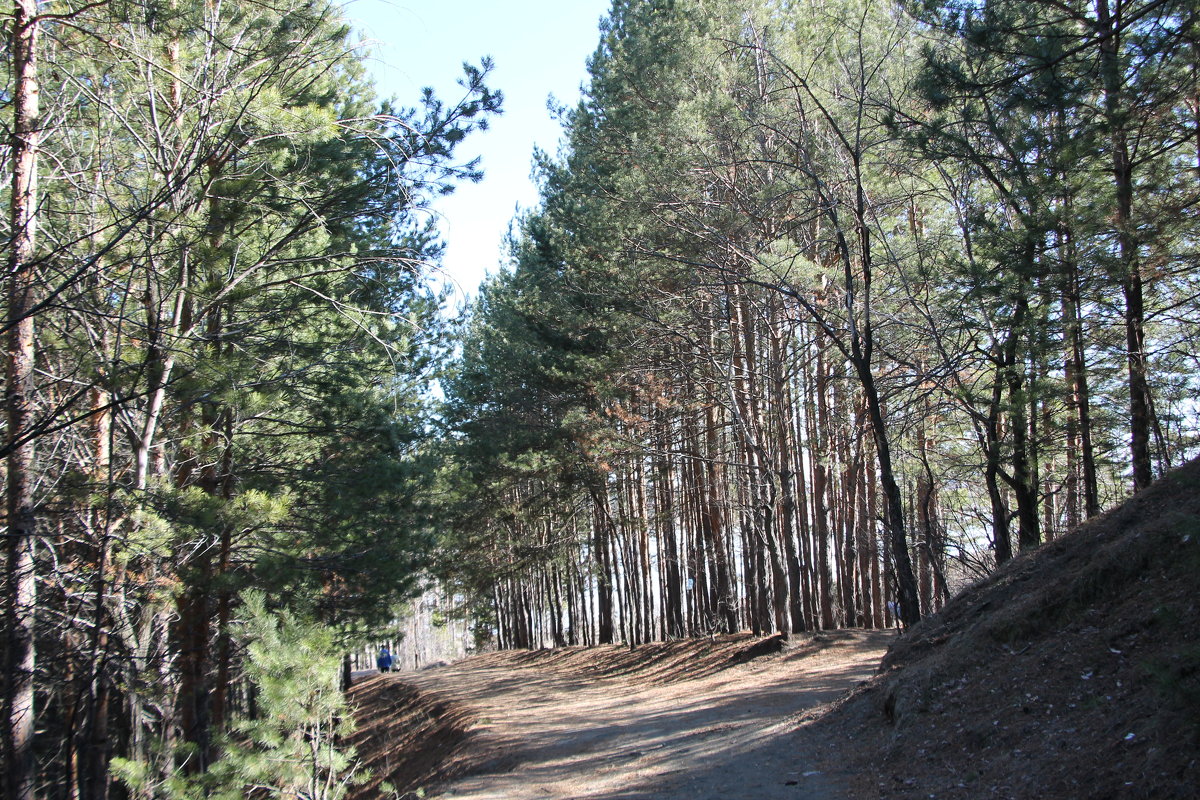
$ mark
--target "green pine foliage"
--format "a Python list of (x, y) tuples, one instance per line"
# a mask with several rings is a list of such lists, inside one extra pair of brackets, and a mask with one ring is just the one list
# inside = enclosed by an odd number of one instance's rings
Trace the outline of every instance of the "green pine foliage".
[(354, 751), (340, 744), (351, 731), (352, 717), (340, 685), (341, 645), (330, 626), (305, 621), (287, 609), (268, 609), (263, 592), (253, 591), (243, 596), (242, 615), (235, 637), (246, 653), (244, 663), (246, 691), (253, 697), (252, 714), (236, 722), (218, 743), (219, 757), (205, 773), (194, 777), (180, 771), (155, 785), (154, 772), (146, 764), (124, 759), (114, 760), (113, 771), (135, 796), (179, 800), (202, 798), (225, 800), (255, 796), (295, 798), (299, 800), (337, 800), (364, 777), (356, 768)]
[[(443, 247), (424, 207), (481, 172), (461, 148), (501, 108), (502, 96), (489, 87), (490, 62), (464, 66), (462, 101), (448, 104), (427, 90), (410, 105), (380, 98), (366, 77), (363, 52), (337, 5), (319, 0), (211, 3), (166, 0), (147, 4), (55, 2), (38, 25), (42, 113), (38, 168), (41, 180), (33, 284), (36, 371), (30, 423), (4, 433), (5, 452), (28, 439), (37, 453), (37, 632), (38, 784), (51, 797), (91, 797), (103, 792), (111, 757), (140, 766), (136, 785), (187, 795), (221, 792), (237, 797), (257, 782), (288, 794), (286, 767), (270, 767), (266, 744), (294, 759), (305, 740), (333, 746), (331, 683), (296, 709), (272, 698), (275, 721), (254, 726), (250, 697), (299, 670), (248, 644), (245, 635), (297, 647), (322, 669), (333, 645), (345, 648), (410, 595), (433, 546), (431, 494), (435, 477), (432, 390), (451, 348), (440, 296), (427, 281)], [(334, 797), (344, 766), (330, 749), (311, 766), (306, 797)], [(253, 608), (253, 636), (237, 626), (249, 587), (270, 592), (275, 629)], [(7, 87), (15, 69), (7, 45), (0, 69)], [(6, 179), (14, 167), (7, 139), (0, 156)], [(301, 631), (300, 617), (329, 628)]]
[[(516, 230), (510, 266), (485, 287), (465, 328), (462, 354), (450, 391), (452, 501), (444, 571), (470, 591), (502, 645), (608, 640), (609, 630), (630, 642), (738, 626), (759, 631), (885, 623), (887, 601), (896, 597), (929, 612), (962, 580), (1068, 529), (1143, 483), (1138, 441), (1154, 475), (1196, 453), (1195, 360), (1184, 356), (1195, 336), (1196, 16), (1181, 3), (898, 3), (857, 0), (743, 2), (627, 0), (604, 20), (583, 103), (560, 110), (565, 132), (558, 155), (538, 154), (543, 200)], [(918, 572), (914, 598), (904, 585), (906, 553)]]

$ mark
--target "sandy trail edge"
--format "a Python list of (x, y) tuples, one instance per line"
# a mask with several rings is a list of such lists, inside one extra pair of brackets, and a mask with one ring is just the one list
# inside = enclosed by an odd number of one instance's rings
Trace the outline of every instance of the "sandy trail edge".
[(527, 800), (538, 798), (696, 800), (746, 797), (761, 800), (813, 798), (824, 800), (852, 796), (841, 779), (813, 761), (814, 743), (808, 742), (796, 716), (833, 699), (873, 673), (894, 633), (849, 631), (799, 639), (783, 651), (699, 677), (669, 682), (633, 668), (608, 677), (555, 659), (478, 658), (431, 670), (382, 678), (450, 700), (476, 720), (467, 743), (472, 764), (467, 774), (432, 788), (428, 796), (477, 800)]

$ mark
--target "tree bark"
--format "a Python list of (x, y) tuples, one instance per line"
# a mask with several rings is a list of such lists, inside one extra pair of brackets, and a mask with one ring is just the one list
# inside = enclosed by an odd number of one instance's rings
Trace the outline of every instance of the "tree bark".
[[(655, 484), (657, 500), (658, 526), (665, 564), (664, 587), (665, 618), (667, 637), (679, 638), (685, 635), (685, 627), (681, 594), (682, 582), (678, 545), (675, 524), (675, 508), (672, 477), (671, 461), (667, 455), (669, 451), (669, 441), (665, 433), (659, 442), (662, 453), (656, 460), (657, 471)], [(660, 414), (660, 426), (665, 431), (668, 424), (664, 414)]]
[(826, 346), (824, 336), (818, 332), (816, 339), (815, 381), (810, 386), (809, 421), (810, 458), (813, 464), (812, 512), (815, 547), (818, 605), (820, 613), (819, 622), (821, 628), (827, 630), (835, 626), (832, 603), (833, 590), (829, 559), (829, 501), (828, 472), (825, 461), (830, 451), (828, 444), (828, 414), (826, 402), (827, 382), (825, 359)]
[(1088, 519), (1099, 514), (1099, 498), (1095, 462), (1090, 409), (1090, 397), (1081, 312), (1080, 279), (1073, 238), (1070, 229), (1065, 227), (1060, 231), (1061, 244), (1065, 266), (1062, 303), (1065, 326), (1065, 351), (1066, 357), (1064, 369), (1068, 405), (1067, 434), (1068, 528), (1074, 528), (1079, 522), (1079, 487), (1082, 483), (1083, 510)]
[[(1109, 0), (1096, 0), (1101, 76), (1104, 92), (1104, 111), (1110, 140), (1111, 166), (1116, 193), (1115, 228), (1119, 251), (1121, 287), (1125, 306), (1124, 313), (1130, 410), (1130, 444), (1133, 490), (1137, 492), (1147, 488), (1153, 480), (1150, 450), (1151, 408), (1145, 347), (1143, 283), (1133, 218), (1133, 168), (1125, 119), (1128, 111), (1124, 106), (1123, 79), (1120, 52), (1122, 36), (1121, 19), (1110, 10)], [(1121, 4), (1117, 1), (1116, 8), (1119, 16)]]
[(802, 607), (801, 569), (798, 554), (795, 527), (797, 504), (793, 483), (795, 479), (791, 454), (794, 446), (789, 436), (791, 428), (788, 421), (794, 412), (787, 392), (786, 363), (787, 348), (785, 334), (778, 319), (778, 304), (774, 301), (771, 306), (772, 315), (770, 377), (772, 393), (775, 452), (779, 482), (778, 508), (776, 514), (786, 566), (790, 621), (790, 630), (805, 631)]
[(707, 539), (715, 575), (715, 583), (712, 587), (713, 600), (712, 604), (713, 622), (719, 631), (729, 633), (737, 630), (736, 608), (728, 562), (728, 554), (724, 539), (724, 521), (719, 504), (720, 489), (718, 483), (717, 461), (719, 457), (716, 409), (711, 403), (705, 413), (706, 458), (705, 463), (703, 529)]
[(5, 762), (4, 795), (7, 800), (32, 800), (35, 796), (34, 721), (35, 617), (37, 594), (35, 567), (36, 522), (33, 492), (34, 445), (29, 432), (32, 413), (34, 364), (34, 256), (37, 230), (38, 166), (41, 131), (38, 74), (39, 23), (36, 0), (16, 0), (10, 25), (13, 125), (10, 145), (12, 166), (8, 276), (7, 353), (5, 382), (8, 442), (6, 511), (9, 531), (5, 549), (5, 686), (3, 730)]
[(613, 593), (610, 550), (611, 546), (611, 520), (605, 488), (592, 487), (593, 510), (593, 543), (596, 553), (598, 608), (598, 644), (612, 644), (615, 640), (613, 617)]

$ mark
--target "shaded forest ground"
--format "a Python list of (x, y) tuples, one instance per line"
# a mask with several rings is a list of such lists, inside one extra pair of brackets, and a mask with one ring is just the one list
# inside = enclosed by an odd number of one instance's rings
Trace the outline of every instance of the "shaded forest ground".
[(1200, 791), (1200, 462), (1192, 462), (1099, 519), (1014, 561), (897, 640), (883, 661), (880, 675), (807, 725), (825, 745), (824, 756), (846, 764), (858, 776), (856, 797), (905, 798), (1196, 798)]
[[(444, 785), (452, 777), (509, 775), (515, 782), (501, 797), (547, 777), (536, 764), (562, 764), (582, 776), (579, 786), (546, 780), (539, 797), (720, 797), (715, 780), (753, 788), (743, 796), (814, 798), (1192, 798), (1200, 791), (1200, 463), (1193, 462), (1100, 519), (1011, 563), (897, 640), (888, 633), (839, 632), (782, 643), (742, 636), (625, 648), (495, 653), (419, 673), (367, 677), (352, 689), (362, 725), (356, 742), (378, 776), (358, 797), (379, 797), (378, 782), (386, 777), (402, 788)], [(751, 700), (715, 702), (684, 737), (703, 737), (706, 757), (697, 763), (685, 743), (664, 740), (660, 725), (640, 732), (649, 745), (632, 745), (637, 726), (625, 722), (612, 740), (571, 728), (606, 712), (596, 707), (580, 722), (576, 712), (609, 697), (607, 708), (661, 720), (660, 701), (683, 707), (735, 687)], [(530, 705), (531, 727), (509, 726), (504, 703)], [(878, 674), (861, 683), (881, 648), (892, 643)], [(461, 796), (490, 796), (468, 782)], [(860, 685), (831, 704), (822, 704), (856, 682)], [(682, 753), (674, 764), (663, 762), (673, 746)], [(583, 763), (566, 754), (572, 747), (585, 753)], [(734, 763), (746, 774), (725, 774)]]

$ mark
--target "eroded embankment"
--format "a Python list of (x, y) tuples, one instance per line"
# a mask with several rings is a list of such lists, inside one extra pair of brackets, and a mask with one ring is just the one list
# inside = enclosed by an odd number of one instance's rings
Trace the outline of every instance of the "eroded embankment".
[(446, 779), (464, 770), (470, 731), (476, 720), (470, 709), (463, 704), (436, 692), (418, 688), (394, 675), (371, 674), (356, 681), (347, 696), (355, 710), (357, 728), (350, 741), (370, 774), (370, 780), (352, 793), (351, 800), (366, 800), (382, 796), (382, 784), (389, 784), (400, 793)]
[(830, 755), (861, 777), (857, 795), (891, 800), (1005, 798), (1194, 798), (1200, 795), (1200, 462), (1192, 462), (1081, 529), (1010, 562), (895, 642), (883, 663), (883, 672), (812, 726), (836, 747)]

